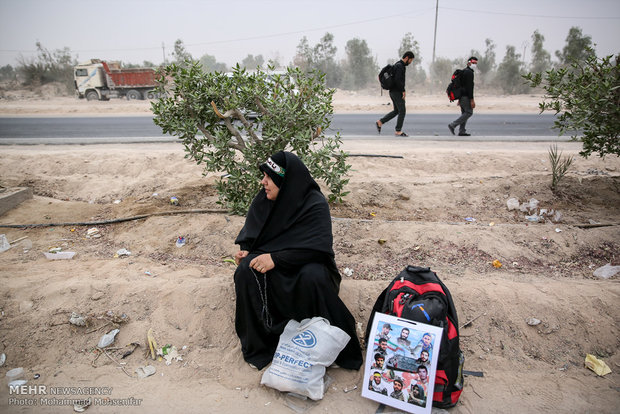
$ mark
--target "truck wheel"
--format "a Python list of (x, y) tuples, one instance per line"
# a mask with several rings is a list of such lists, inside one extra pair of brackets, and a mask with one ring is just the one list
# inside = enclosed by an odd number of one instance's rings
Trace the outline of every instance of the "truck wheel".
[(92, 101), (99, 100), (99, 97), (96, 91), (90, 91), (86, 94), (85, 98), (86, 96), (87, 101)]
[(149, 90), (144, 93), (146, 99), (151, 100), (155, 99), (157, 98), (157, 94), (155, 90)]
[(138, 100), (142, 99), (142, 95), (141, 94), (138, 90), (134, 90), (132, 89), (127, 92), (126, 96), (128, 100)]

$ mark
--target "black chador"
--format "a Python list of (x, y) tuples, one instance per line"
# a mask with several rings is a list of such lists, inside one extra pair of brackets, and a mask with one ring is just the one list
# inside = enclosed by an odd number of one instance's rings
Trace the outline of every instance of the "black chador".
[[(306, 167), (296, 155), (286, 152), (276, 153), (261, 167), (274, 181), (279, 188), (277, 198), (273, 201), (268, 199), (264, 188), (254, 198), (247, 215), (246, 221), (235, 242), (241, 249), (250, 252), (239, 264), (234, 276), (236, 296), (236, 310), (235, 327), (241, 342), (244, 359), (260, 369), (271, 363), (281, 333), (290, 319), (298, 320), (318, 316), (326, 318), (331, 324), (343, 330), (352, 338), (336, 359), (336, 364), (346, 369), (359, 369), (362, 363), (361, 351), (355, 328), (355, 320), (338, 295), (341, 278), (334, 259), (330, 211), (325, 198)], [(269, 252), (275, 265), (274, 269), (261, 273), (249, 266), (251, 259)]]

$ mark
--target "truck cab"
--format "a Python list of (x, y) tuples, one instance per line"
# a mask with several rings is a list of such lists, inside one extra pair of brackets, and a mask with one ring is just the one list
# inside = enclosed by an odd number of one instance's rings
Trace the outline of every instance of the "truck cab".
[(102, 90), (106, 90), (107, 86), (104, 69), (102, 63), (96, 63), (91, 60), (91, 61), (80, 64), (74, 67), (74, 82), (77, 96), (82, 99), (85, 98), (89, 101), (96, 100), (108, 100), (107, 94), (103, 95)]

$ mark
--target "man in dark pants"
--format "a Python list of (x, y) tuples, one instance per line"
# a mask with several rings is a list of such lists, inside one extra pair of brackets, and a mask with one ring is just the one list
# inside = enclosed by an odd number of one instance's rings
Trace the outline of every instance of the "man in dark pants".
[(458, 103), (461, 109), (461, 116), (457, 119), (448, 125), (450, 132), (455, 136), (455, 128), (459, 126), (459, 136), (470, 136), (470, 134), (466, 132), (466, 124), (468, 120), (473, 114), (473, 109), (475, 108), (474, 91), (474, 70), (477, 64), (477, 58), (473, 56), (468, 59), (467, 65), (461, 76), (461, 86), (462, 84), (461, 96), (458, 101)]
[(394, 82), (393, 87), (388, 91), (393, 104), (393, 110), (376, 122), (376, 129), (380, 134), (382, 125), (396, 116), (398, 116), (395, 130), (395, 136), (407, 137), (408, 136), (402, 129), (406, 113), (405, 96), (406, 98), (405, 85), (405, 81), (406, 67), (414, 60), (414, 53), (410, 51), (406, 51), (401, 60), (397, 61), (393, 66), (393, 72)]

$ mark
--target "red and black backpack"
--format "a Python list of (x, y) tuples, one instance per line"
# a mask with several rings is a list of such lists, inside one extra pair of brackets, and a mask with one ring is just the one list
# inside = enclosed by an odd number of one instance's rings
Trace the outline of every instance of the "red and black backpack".
[[(439, 355), (433, 397), (433, 406), (440, 408), (448, 408), (456, 405), (463, 389), (463, 372), (464, 356), (460, 349), (458, 321), (456, 310), (450, 292), (437, 275), (428, 268), (412, 266), (407, 266), (388, 286), (378, 297), (371, 314), (370, 321), (374, 318), (375, 311), (418, 322), (439, 326), (443, 329)], [(367, 343), (372, 323), (369, 323), (366, 334)]]

